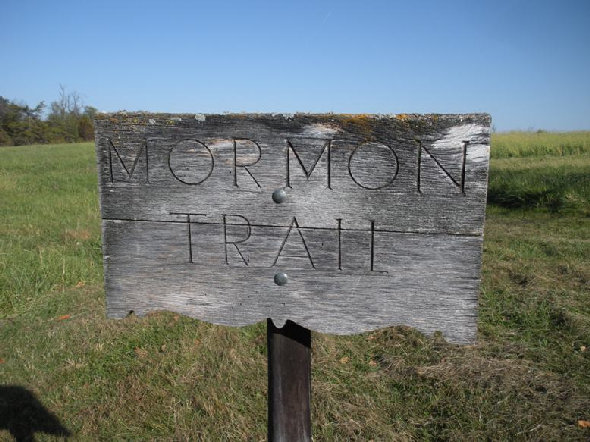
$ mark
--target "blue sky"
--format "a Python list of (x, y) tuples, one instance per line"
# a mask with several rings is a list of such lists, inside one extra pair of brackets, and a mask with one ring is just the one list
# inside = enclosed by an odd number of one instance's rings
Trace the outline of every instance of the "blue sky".
[(80, 94), (85, 103), (104, 111), (141, 110), (172, 112), (242, 112), (447, 113), (490, 112), (496, 130), (527, 129), (565, 130), (590, 129), (590, 1), (403, 1), (177, 1), (49, 1), (3, 0), (0, 9), (0, 95), (32, 105), (57, 99), (60, 84)]

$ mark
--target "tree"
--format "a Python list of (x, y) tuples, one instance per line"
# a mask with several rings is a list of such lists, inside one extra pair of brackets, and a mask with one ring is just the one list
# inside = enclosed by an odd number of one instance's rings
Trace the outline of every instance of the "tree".
[(77, 92), (68, 92), (64, 86), (60, 84), (60, 98), (56, 101), (52, 102), (48, 119), (54, 138), (58, 141), (72, 142), (93, 140), (94, 134), (93, 118), (97, 111), (94, 107), (83, 105), (82, 100)]
[(46, 142), (45, 135), (45, 124), (41, 119), (42, 113), (45, 106), (43, 102), (32, 108), (27, 105), (18, 104), (0, 96), (0, 145), (18, 145), (40, 143)]
[(81, 113), (81, 100), (79, 96), (76, 92), (70, 92), (69, 94), (64, 86), (60, 84), (60, 96), (58, 100), (51, 103), (50, 108), (50, 112), (48, 116), (48, 121), (51, 126), (54, 137), (59, 138), (55, 141), (75, 142), (79, 140), (78, 125), (78, 120)]
[(80, 138), (85, 141), (91, 141), (94, 136), (94, 127), (92, 121), (88, 115), (82, 115), (78, 121), (78, 133)]
[(49, 113), (46, 119), (42, 118), (45, 105), (42, 101), (36, 107), (30, 107), (25, 104), (20, 104), (0, 96), (0, 145), (15, 145), (68, 142), (89, 141), (93, 139), (94, 133), (93, 119), (98, 110), (91, 106), (84, 106), (78, 92), (68, 92), (64, 86), (60, 85), (60, 95), (58, 100), (51, 103)]

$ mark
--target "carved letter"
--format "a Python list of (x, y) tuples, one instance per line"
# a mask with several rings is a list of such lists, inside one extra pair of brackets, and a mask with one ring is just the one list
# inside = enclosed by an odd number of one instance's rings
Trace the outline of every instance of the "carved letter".
[[(250, 238), (251, 234), (251, 226), (247, 218), (243, 216), (239, 215), (223, 215), (223, 225), (224, 239), (225, 259), (225, 263), (229, 266), (227, 246), (229, 244), (233, 244), (235, 248), (242, 260), (245, 265), (248, 266), (248, 259), (246, 259), (236, 244), (246, 242)], [(247, 233), (246, 237), (242, 239), (234, 241), (228, 241), (227, 236), (227, 217), (237, 217), (242, 219), (246, 221)], [(236, 225), (236, 224), (229, 224), (232, 225)], [(237, 224), (240, 225), (244, 224)]]
[(375, 264), (376, 266), (375, 257), (375, 234), (380, 231), (375, 229), (375, 221), (370, 219), (370, 272), (374, 272), (380, 274), (386, 274), (389, 272), (387, 271), (375, 270)]
[(325, 140), (322, 149), (309, 170), (305, 167), (301, 158), (289, 140), (287, 140), (286, 161), (286, 187), (291, 187), (290, 182), (290, 151), (292, 151), (305, 175), (308, 180), (316, 166), (324, 153), (327, 149), (327, 187), (331, 190), (331, 148), (332, 140)]
[(465, 196), (465, 180), (466, 154), (468, 143), (468, 141), (463, 141), (462, 149), (461, 168), (461, 176), (459, 181), (456, 180), (430, 151), (424, 146), (420, 140), (417, 140), (418, 145), (417, 172), (417, 186), (418, 192), (422, 193), (421, 186), (421, 175), (422, 153), (422, 149), (427, 154), (461, 192)]
[(276, 265), (286, 243), (293, 228), (294, 225), (297, 230), (298, 235), (299, 234), (303, 246), (312, 268), (315, 268), (315, 266), (304, 238), (300, 229), (300, 227), (295, 217), (293, 217), (291, 224), (290, 224), (286, 235), (282, 242), (277, 255), (271, 267)]
[[(238, 183), (237, 174), (237, 168), (240, 167), (244, 169), (250, 176), (259, 189), (261, 187), (257, 180), (250, 171), (247, 166), (252, 166), (258, 163), (261, 157), (261, 149), (259, 145), (255, 142), (251, 140), (243, 139), (233, 139), (234, 155), (234, 186), (239, 187)], [(237, 153), (237, 147), (238, 143), (244, 144), (248, 142), (252, 144), (256, 147), (257, 151), (257, 155), (253, 161), (251, 159), (252, 155), (248, 155), (250, 158), (250, 162), (241, 161), (239, 165)]]
[(206, 216), (206, 214), (197, 213), (193, 213), (171, 212), (170, 215), (186, 215), (186, 221), (188, 228), (188, 251), (189, 263), (194, 263), (193, 258), (193, 247), (191, 223), (191, 216)]
[[(360, 187), (369, 190), (378, 190), (390, 185), (396, 178), (399, 171), (399, 163), (397, 155), (393, 149), (385, 144), (372, 142), (365, 142), (356, 147), (349, 157), (348, 167), (350, 178)], [(354, 158), (358, 154), (362, 155), (356, 159)], [(371, 151), (371, 156), (368, 155)]]
[(121, 157), (119, 152), (110, 138), (104, 138), (108, 145), (108, 157), (110, 180), (111, 183), (115, 182), (112, 162), (113, 158), (112, 153), (114, 152), (120, 164), (122, 171), (126, 176), (125, 181), (130, 181), (135, 171), (137, 165), (141, 156), (143, 150), (145, 153), (145, 182), (149, 182), (149, 173), (148, 152), (147, 141), (144, 140), (138, 149), (130, 169), (128, 168)]
[(370, 221), (371, 225), (371, 229), (370, 250), (370, 272), (374, 271), (374, 248), (375, 228), (375, 224), (374, 220)]
[(169, 169), (176, 180), (189, 185), (197, 185), (202, 183), (210, 177), (214, 168), (214, 158), (212, 153), (208, 146), (197, 140), (186, 140), (180, 142), (168, 152), (168, 163)]
[(343, 219), (339, 218), (337, 219), (338, 225), (337, 223), (338, 239), (338, 270), (342, 270), (342, 262), (341, 257), (342, 259), (341, 250), (341, 226), (342, 220)]

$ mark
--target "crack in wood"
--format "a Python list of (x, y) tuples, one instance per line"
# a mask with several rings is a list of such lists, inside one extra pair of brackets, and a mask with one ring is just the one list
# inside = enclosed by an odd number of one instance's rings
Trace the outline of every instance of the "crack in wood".
[[(446, 232), (422, 230), (399, 230), (375, 227), (375, 232), (392, 233), (397, 234), (418, 235), (444, 236), (457, 237), (470, 237), (479, 238), (482, 234), (474, 233), (466, 233)], [(128, 218), (108, 218), (102, 218), (103, 221), (122, 222), (157, 223), (184, 224), (188, 221), (172, 220), (160, 220), (150, 219)], [(262, 224), (249, 222), (250, 227), (265, 228), (288, 228), (290, 225), (278, 224)], [(304, 230), (322, 230), (329, 231), (338, 230), (338, 227), (300, 226), (299, 229)], [(339, 229), (343, 232), (371, 232), (370, 228), (366, 229), (360, 228), (341, 228)], [(206, 225), (223, 225), (223, 222), (191, 221), (189, 222)], [(171, 215), (187, 215), (187, 212), (170, 212)], [(207, 214), (193, 213), (191, 211), (190, 215), (197, 215), (208, 216)], [(237, 224), (227, 223), (228, 227), (230, 225), (240, 226), (245, 224)], [(338, 217), (334, 219), (338, 222)]]

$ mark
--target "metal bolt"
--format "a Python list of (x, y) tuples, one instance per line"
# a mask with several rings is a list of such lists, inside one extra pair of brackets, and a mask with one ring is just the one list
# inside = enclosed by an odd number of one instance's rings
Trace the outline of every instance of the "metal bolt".
[(287, 195), (284, 189), (278, 189), (274, 191), (272, 195), (272, 198), (275, 203), (281, 203), (286, 199)]
[(288, 281), (288, 278), (286, 273), (279, 272), (281, 273), (276, 273), (274, 276), (274, 281), (277, 285), (281, 286), (285, 285)]

